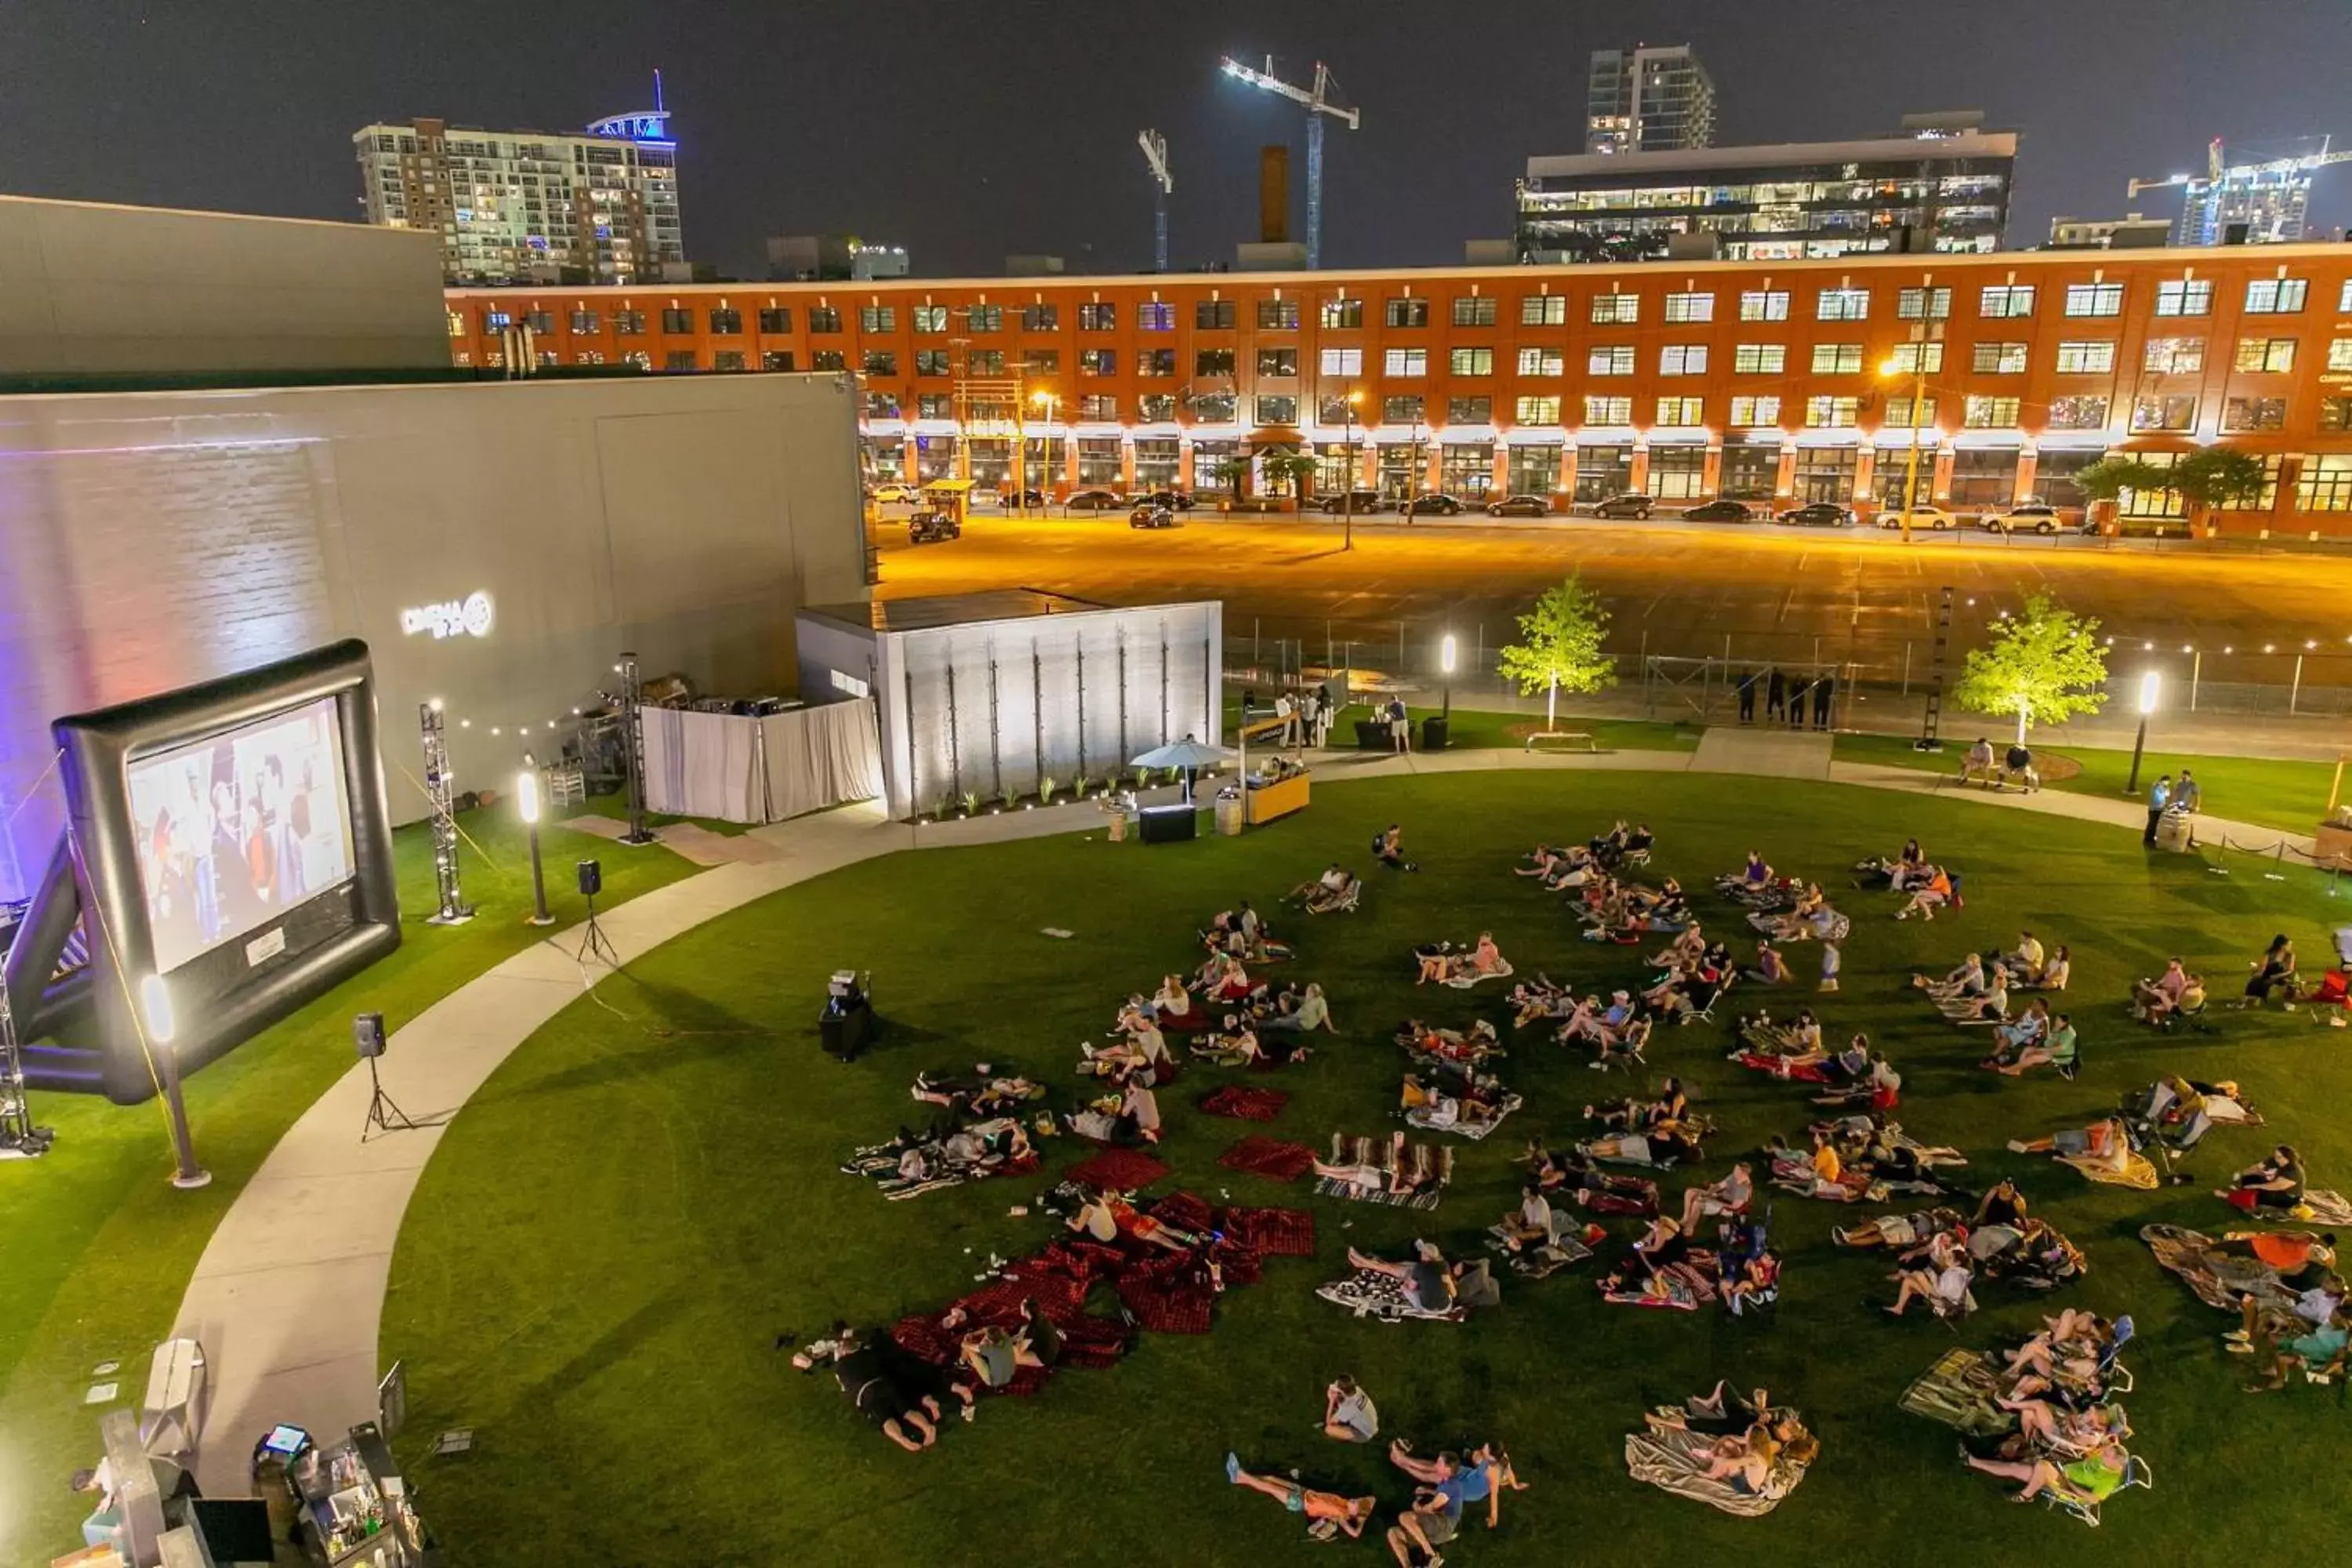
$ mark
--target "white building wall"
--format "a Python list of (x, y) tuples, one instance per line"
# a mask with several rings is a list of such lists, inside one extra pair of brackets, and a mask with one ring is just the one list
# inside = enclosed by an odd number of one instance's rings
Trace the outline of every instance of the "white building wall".
[[(460, 786), (504, 784), (526, 749), (552, 750), (550, 728), (610, 682), (615, 656), (635, 650), (647, 676), (683, 672), (701, 688), (747, 696), (794, 688), (793, 612), (801, 603), (857, 600), (866, 595), (852, 395), (844, 377), (751, 375), (0, 399), (0, 819), (30, 796), (0, 856), (0, 897), (16, 896), (55, 837), (55, 782), (46, 782), (50, 719), (229, 673), (346, 635), (368, 640), (376, 662), (390, 796), (397, 820), (423, 815), (415, 715), (423, 701), (442, 699)], [(403, 631), (403, 609), (463, 599), (479, 591), (494, 605), (490, 635), (442, 638)]]

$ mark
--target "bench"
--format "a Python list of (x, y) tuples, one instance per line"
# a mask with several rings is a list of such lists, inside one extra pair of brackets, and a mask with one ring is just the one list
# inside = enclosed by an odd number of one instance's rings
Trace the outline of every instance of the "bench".
[(1526, 737), (1525, 751), (1531, 752), (1538, 749), (1538, 742), (1561, 742), (1558, 747), (1545, 747), (1547, 751), (1557, 750), (1561, 752), (1597, 754), (1601, 751), (1593, 733), (1580, 731), (1538, 731)]
[(1961, 785), (1981, 784), (1997, 793), (2013, 785), (2029, 794), (2040, 789), (2041, 780), (2038, 771), (2030, 764), (2023, 770), (2011, 770), (2003, 761), (1983, 767), (1963, 767), (1960, 776)]

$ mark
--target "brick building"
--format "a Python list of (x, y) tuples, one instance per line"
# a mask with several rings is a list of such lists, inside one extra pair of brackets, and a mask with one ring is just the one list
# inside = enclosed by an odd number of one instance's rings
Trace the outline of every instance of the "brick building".
[[(1325, 491), (1353, 480), (1388, 492), (1542, 493), (1562, 507), (1631, 489), (1675, 501), (1722, 497), (1877, 503), (1912, 442), (1915, 354), (1927, 365), (1920, 438), (1934, 445), (1933, 498), (1965, 512), (2034, 496), (2079, 505), (2070, 477), (2112, 448), (2166, 461), (2218, 440), (2263, 456), (2273, 479), (2260, 507), (2222, 520), (2226, 529), (2352, 531), (2352, 247), (2309, 245), (2219, 249), (1847, 257), (1826, 260), (1265, 274), (448, 291), (452, 351), (460, 364), (496, 364), (509, 321), (529, 325), (537, 359), (550, 364), (633, 363), (654, 372), (825, 370), (857, 375), (868, 476), (920, 479), (969, 472), (984, 485), (1009, 483), (1017, 439), (1033, 485), (1216, 488), (1223, 462), (1286, 447), (1316, 454)], [(2126, 496), (2126, 517), (2179, 516), (2177, 496)]]

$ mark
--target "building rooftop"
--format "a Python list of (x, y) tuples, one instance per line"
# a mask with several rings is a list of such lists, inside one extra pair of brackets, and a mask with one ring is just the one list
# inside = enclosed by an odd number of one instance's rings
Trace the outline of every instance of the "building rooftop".
[(1004, 589), (958, 595), (803, 607), (797, 614), (824, 619), (856, 630), (905, 632), (992, 622), (1100, 611), (1110, 607), (1090, 601), (1030, 589)]
[(1601, 174), (1631, 184), (1648, 176), (1715, 170), (1828, 163), (1943, 160), (1974, 157), (2015, 157), (2019, 140), (2015, 132), (1972, 132), (1956, 134), (1886, 136), (1851, 141), (1724, 146), (1664, 151), (1536, 156), (1527, 160), (1526, 174), (1529, 179), (1562, 179)]

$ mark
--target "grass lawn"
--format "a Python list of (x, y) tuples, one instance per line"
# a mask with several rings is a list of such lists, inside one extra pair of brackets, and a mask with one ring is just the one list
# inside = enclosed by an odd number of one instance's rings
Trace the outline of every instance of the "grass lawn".
[[(1556, 727), (1560, 731), (1591, 733), (1601, 750), (1696, 751), (1703, 727), (1647, 721), (1590, 718), (1563, 711)], [(1513, 733), (1518, 727), (1544, 728), (1542, 714), (1481, 710), (1456, 705), (1450, 710), (1449, 750), (1519, 749), (1524, 745), (1524, 730)], [(1370, 711), (1352, 708), (1330, 733), (1333, 746), (1352, 747), (1355, 740), (1352, 725), (1359, 719), (1370, 720)], [(1407, 709), (1413, 730), (1413, 743), (1418, 749), (1423, 720), (1440, 711), (1439, 708), (1411, 706)], [(1224, 721), (1229, 742), (1239, 716), (1238, 700), (1227, 705)]]
[[(2308, 836), (2325, 810), (2335, 763), (2320, 762), (2186, 755), (2149, 746), (2139, 768), (2141, 797), (2158, 776), (2189, 768), (2200, 783), (2206, 814)], [(1837, 760), (1957, 773), (1970, 738), (1957, 738), (1941, 753), (1921, 753), (1902, 737), (1839, 734), (1833, 750)], [(2081, 773), (2048, 786), (2071, 793), (2122, 798), (2130, 772), (2130, 751), (2067, 746), (2051, 749), (2083, 764)], [(1994, 735), (1997, 747), (2006, 744), (2003, 735)]]
[[(397, 1251), (382, 1352), (410, 1367), (412, 1474), (457, 1565), (663, 1562), (1247, 1563), (1385, 1561), (1375, 1543), (1321, 1550), (1276, 1504), (1224, 1484), (1222, 1456), (1401, 1504), (1410, 1489), (1374, 1455), (1317, 1436), (1324, 1383), (1352, 1372), (1423, 1451), (1484, 1436), (1506, 1441), (1533, 1490), (1507, 1499), (1498, 1534), (1470, 1524), (1451, 1560), (1483, 1564), (2175, 1563), (2222, 1561), (2230, 1521), (2259, 1521), (2263, 1552), (2311, 1562), (2332, 1554), (2341, 1390), (2247, 1398), (2217, 1339), (2227, 1322), (2154, 1267), (2136, 1231), (2151, 1219), (2219, 1227), (2229, 1212), (2197, 1186), (2131, 1193), (2001, 1149), (2007, 1138), (2084, 1123), (2161, 1070), (2241, 1078), (2273, 1129), (2216, 1134), (2197, 1169), (2216, 1180), (2280, 1136), (2299, 1143), (2319, 1184), (2352, 1186), (2352, 1128), (2333, 1109), (2352, 1088), (2343, 1037), (2289, 1014), (2219, 1016), (2217, 1032), (2156, 1040), (2124, 1016), (2126, 982), (2184, 950), (2222, 991), (2274, 929), (2295, 932), (2315, 972), (2336, 919), (2318, 878), (2219, 878), (2191, 857), (2148, 857), (2126, 832), (1850, 787), (1772, 784), (1764, 809), (1726, 809), (1759, 786), (1706, 778), (1544, 772), (1349, 783), (1260, 834), (1158, 850), (1077, 837), (898, 856), (818, 879), (716, 921), (644, 960), (518, 1050), (460, 1116), (422, 1180)], [(1503, 1010), (1496, 993), (1413, 990), (1407, 946), (1491, 928), (1516, 965), (1603, 988), (1636, 978), (1639, 954), (1577, 941), (1573, 921), (1507, 868), (1530, 841), (1577, 837), (1637, 807), (1659, 832), (1658, 871), (1699, 886), (1759, 842), (1780, 867), (1822, 877), (1857, 921), (1830, 1028), (1869, 1030), (1909, 1076), (1903, 1120), (1920, 1136), (1968, 1149), (1976, 1184), (2006, 1173), (2090, 1252), (2092, 1277), (2058, 1299), (2138, 1319), (2131, 1419), (2160, 1489), (2119, 1499), (2095, 1533), (1960, 1470), (1951, 1431), (1896, 1411), (1896, 1395), (1954, 1340), (1945, 1327), (1880, 1314), (1885, 1261), (1832, 1248), (1827, 1232), (1856, 1212), (1780, 1195), (1774, 1223), (1790, 1267), (1778, 1314), (1752, 1321), (1604, 1306), (1585, 1267), (1537, 1284), (1506, 1273), (1504, 1306), (1458, 1325), (1359, 1322), (1312, 1296), (1351, 1243), (1391, 1252), (1421, 1235), (1465, 1255), (1517, 1194), (1512, 1155), (1529, 1134), (1575, 1135), (1585, 1099), (1627, 1087), (1529, 1032), (1504, 1067), (1529, 1107), (1486, 1143), (1462, 1145), (1455, 1187), (1432, 1214), (1341, 1204), (1217, 1168), (1216, 1154), (1251, 1131), (1311, 1142), (1391, 1128), (1401, 1059), (1387, 1036), (1409, 1014), (1458, 1026)], [(1243, 896), (1261, 903), (1401, 818), (1423, 874), (1373, 873), (1361, 914), (1276, 923), (1300, 946), (1295, 973), (1324, 983), (1345, 1033), (1270, 1079), (1294, 1098), (1271, 1128), (1207, 1118), (1192, 1102), (1230, 1074), (1196, 1067), (1163, 1093), (1172, 1187), (1316, 1212), (1319, 1249), (1224, 1296), (1206, 1337), (1150, 1336), (1115, 1370), (1062, 1373), (1034, 1402), (996, 1401), (919, 1458), (890, 1447), (824, 1379), (795, 1376), (772, 1339), (934, 1306), (970, 1289), (982, 1258), (1041, 1246), (1051, 1222), (1007, 1215), (1049, 1182), (990, 1182), (892, 1204), (835, 1163), (912, 1118), (911, 1077), (988, 1059), (1070, 1084), (1079, 1040), (1099, 1037), (1120, 996), (1193, 961), (1195, 924)], [(1621, 1447), (1642, 1410), (1722, 1377), (1800, 1403), (1826, 1446), (1811, 1479), (1769, 1520), (1738, 1521), (1628, 1480)], [(2020, 924), (2075, 947), (2073, 1009), (2086, 1043), (2082, 1079), (2006, 1081), (1974, 1068), (1984, 1037), (1944, 1024), (1903, 984), (1906, 970), (2011, 940)], [(1665, 1031), (1652, 1059), (1685, 1078), (1724, 1127), (1705, 1173), (1810, 1119), (1801, 1090), (1732, 1068), (1721, 1027)], [(1966, 855), (1969, 908), (1933, 924), (1893, 922), (1889, 896), (1844, 891), (1846, 867), (1913, 834)], [(871, 964), (888, 1044), (854, 1067), (821, 1056), (811, 1026), (828, 970)], [(1979, 1345), (2021, 1330), (2052, 1304), (1992, 1284), (1959, 1340)], [(434, 1432), (473, 1426), (478, 1447), (461, 1461), (423, 1459)], [(1049, 1178), (1089, 1149), (1053, 1151)]]
[[(688, 823), (720, 836), (739, 836), (748, 833), (754, 825), (730, 822), (719, 819), (688, 817), (647, 812), (645, 817), (648, 826), (657, 831), (662, 827), (678, 823)], [(593, 815), (622, 821), (627, 819), (627, 802), (625, 794), (589, 795), (583, 805), (568, 810), (570, 816)]]
[[(66, 1490), (67, 1477), (96, 1458), (96, 1412), (80, 1405), (89, 1369), (102, 1359), (122, 1360), (126, 1392), (136, 1396), (152, 1345), (169, 1331), (187, 1279), (219, 1218), (287, 1127), (352, 1063), (350, 1019), (360, 1011), (383, 1011), (393, 1027), (541, 935), (530, 925), (530, 875), (522, 832), (509, 813), (488, 809), (459, 818), (479, 848), (461, 859), (466, 894), (482, 913), (447, 931), (422, 923), (436, 906), (429, 835), (422, 826), (401, 829), (394, 840), (405, 940), (394, 954), (189, 1079), (185, 1094), (195, 1148), (215, 1181), (194, 1194), (171, 1188), (172, 1152), (160, 1102), (126, 1109), (90, 1096), (35, 1095), (36, 1119), (58, 1131), (54, 1152), (39, 1161), (0, 1163), (0, 1235), (8, 1237), (0, 1279), (0, 1562), (47, 1561), (44, 1547), (68, 1541), (88, 1503)], [(605, 908), (692, 873), (693, 868), (669, 852), (604, 851)], [(567, 877), (549, 877), (551, 907), (562, 921), (577, 920), (583, 907)], [(547, 858), (568, 867), (561, 844)]]

